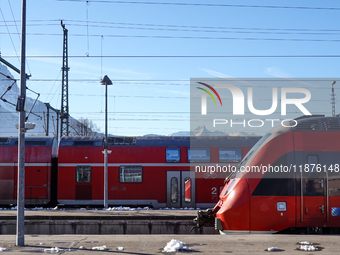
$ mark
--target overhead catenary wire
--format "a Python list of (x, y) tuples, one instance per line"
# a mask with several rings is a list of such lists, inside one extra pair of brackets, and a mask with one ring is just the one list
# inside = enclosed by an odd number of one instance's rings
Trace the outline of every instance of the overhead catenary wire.
[[(133, 35), (111, 34), (91, 34), (90, 37), (100, 37), (104, 36), (110, 38), (132, 38), (149, 39), (147, 38), (156, 39), (187, 39), (210, 40), (235, 40), (258, 41), (280, 41), (301, 42), (340, 42), (340, 39), (317, 39), (295, 38), (272, 38), (250, 37), (222, 37), (200, 36), (178, 36), (156, 35)], [(58, 33), (52, 34), (54, 33), (26, 33), (27, 36), (56, 36), (60, 37), (62, 35)], [(69, 34), (70, 36), (79, 37), (87, 37), (87, 34)], [(16, 34), (15, 32), (10, 34)]]
[[(17, 22), (14, 22), (15, 27), (17, 32), (19, 41), (21, 41), (21, 36), (19, 32), (18, 25), (17, 27)], [(12, 6), (10, 2), (10, 0), (8, 0), (8, 2), (11, 12), (13, 19), (14, 21), (15, 19), (15, 17), (13, 11)], [(27, 61), (26, 60), (27, 69), (28, 67), (29, 74), (31, 74), (30, 66), (29, 65)]]
[[(94, 24), (93, 27), (106, 27), (111, 28), (108, 25), (118, 25), (123, 26), (122, 28), (127, 28), (130, 26), (146, 26), (146, 30), (150, 26), (152, 31), (154, 27), (169, 28), (180, 28), (195, 29), (194, 31), (201, 31), (196, 29), (207, 29), (230, 30), (243, 30), (266, 31), (280, 32), (282, 31), (291, 32), (295, 32), (299, 34), (302, 32), (321, 32), (323, 33), (315, 33), (319, 35), (325, 34), (323, 32), (340, 32), (340, 29), (330, 29), (300, 28), (285, 28), (253, 27), (236, 27), (214, 26), (208, 26), (186, 25), (164, 24), (141, 23), (121, 22), (95, 21), (91, 21), (75, 20), (64, 19), (63, 21), (69, 26), (86, 26), (89, 24)], [(60, 20), (30, 20), (26, 26), (59, 26)], [(1, 26), (15, 26), (16, 20), (8, 21), (7, 20), (6, 25), (1, 25), (4, 21), (0, 21), (0, 27)], [(44, 23), (42, 22), (54, 22), (52, 23)], [(76, 24), (80, 22), (82, 24)], [(203, 32), (206, 30), (202, 30)], [(116, 28), (118, 27), (111, 27)]]
[[(97, 55), (86, 56), (80, 55), (72, 55), (67, 57), (72, 58), (339, 58), (340, 54), (315, 54), (313, 55), (105, 55), (101, 56)], [(29, 55), (25, 57), (28, 58), (62, 58), (62, 56), (56, 55)], [(17, 56), (7, 55), (3, 58), (14, 58)]]
[[(11, 42), (16, 56), (15, 58), (17, 58), (19, 65), (20, 63), (19, 55), (18, 54), (14, 43), (10, 32), (6, 22), (6, 20), (2, 11), (1, 6), (0, 7), (0, 12), (2, 16), (4, 22), (7, 30), (7, 33), (9, 35), (10, 39)], [(1, 32), (1, 34), (7, 34), (5, 33)]]
[[(204, 3), (197, 3), (175, 2), (163, 2), (141, 1), (130, 1), (108, 0), (88, 0), (90, 2), (96, 3), (100, 3), (123, 4), (128, 4), (159, 5), (163, 5), (170, 6), (168, 5), (179, 6), (184, 6), (207, 7), (226, 7), (249, 8), (258, 8), (281, 9), (289, 9), (312, 10), (322, 10), (339, 11), (340, 9), (340, 8), (336, 7), (323, 7), (301, 6), (291, 6), (269, 5), (258, 5), (236, 4), (226, 4)], [(70, 2), (83, 2), (88, 1), (86, 0), (57, 0), (55, 1)]]

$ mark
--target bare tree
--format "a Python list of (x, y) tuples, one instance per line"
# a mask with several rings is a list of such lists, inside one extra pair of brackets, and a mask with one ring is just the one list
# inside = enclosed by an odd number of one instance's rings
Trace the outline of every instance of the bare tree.
[(70, 122), (70, 136), (97, 136), (100, 131), (100, 130), (94, 122), (86, 118), (80, 118), (79, 120), (71, 119)]

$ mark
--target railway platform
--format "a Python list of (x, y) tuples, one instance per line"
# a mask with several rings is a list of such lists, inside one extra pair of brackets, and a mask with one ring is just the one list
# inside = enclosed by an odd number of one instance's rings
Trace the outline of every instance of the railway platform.
[[(99, 234), (105, 234), (109, 235), (116, 234), (188, 234), (193, 225), (192, 219), (197, 216), (197, 210), (155, 210), (133, 209), (116, 208), (115, 210), (105, 210), (101, 209), (95, 210), (91, 209), (73, 210), (25, 210), (25, 230), (27, 234), (47, 235), (72, 234), (90, 234), (94, 235)], [(0, 235), (7, 235), (15, 234), (16, 228), (16, 210), (0, 210)], [(218, 234), (213, 228), (201, 228), (195, 229), (190, 234)]]
[[(322, 235), (260, 235), (230, 235), (226, 236), (214, 235), (54, 235), (50, 236), (46, 235), (25, 235), (25, 247), (19, 247), (15, 246), (15, 235), (7, 235), (1, 236), (0, 243), (1, 248), (7, 249), (6, 254), (17, 255), (37, 253), (72, 254), (102, 254), (107, 252), (110, 254), (146, 254), (175, 254), (175, 252), (164, 252), (165, 247), (173, 239), (186, 243), (182, 249), (181, 255), (184, 251), (190, 252), (199, 252), (199, 254), (212, 254), (216, 255), (223, 254), (268, 254), (268, 248), (276, 247), (280, 250), (279, 254), (299, 255), (306, 254), (338, 254), (339, 250), (338, 241), (340, 236)], [(301, 251), (299, 242), (304, 242), (306, 241), (311, 242), (313, 247), (318, 249), (314, 251)]]

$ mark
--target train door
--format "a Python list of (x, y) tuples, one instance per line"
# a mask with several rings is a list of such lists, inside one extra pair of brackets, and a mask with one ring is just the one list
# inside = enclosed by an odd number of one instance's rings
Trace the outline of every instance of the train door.
[(186, 207), (195, 207), (195, 179), (190, 175), (190, 171), (167, 171), (167, 207), (183, 208)]
[(303, 222), (312, 222), (317, 226), (326, 222), (327, 212), (326, 185), (326, 175), (323, 168), (324, 163), (323, 161), (322, 152), (303, 152), (304, 163), (305, 162), (302, 166), (301, 177), (301, 218)]
[[(44, 204), (48, 202), (49, 196), (49, 185), (50, 187), (49, 178), (49, 168), (48, 163), (36, 163), (38, 164), (25, 165), (25, 199), (27, 199), (26, 203), (29, 204), (35, 203)], [(14, 193), (14, 198), (17, 199), (17, 178), (18, 168), (16, 165), (14, 173), (15, 177), (14, 178), (15, 182)], [(36, 199), (31, 201), (30, 199)]]
[(0, 165), (0, 204), (10, 204), (14, 203), (14, 196), (15, 192), (14, 188), (15, 172), (16, 168), (14, 163), (3, 163), (1, 164)]

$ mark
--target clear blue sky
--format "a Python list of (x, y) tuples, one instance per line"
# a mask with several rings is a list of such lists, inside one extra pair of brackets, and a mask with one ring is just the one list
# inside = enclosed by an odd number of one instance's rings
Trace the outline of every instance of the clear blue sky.
[[(27, 72), (31, 73), (32, 77), (27, 86), (41, 94), (41, 101), (48, 102), (56, 108), (60, 108), (62, 44), (62, 29), (59, 22), (63, 19), (69, 32), (69, 92), (70, 114), (75, 118), (87, 118), (92, 120), (104, 131), (104, 90), (99, 81), (106, 73), (115, 84), (109, 87), (109, 132), (118, 135), (141, 135), (150, 133), (166, 135), (181, 130), (190, 130), (190, 98), (189, 79), (201, 77), (208, 78), (224, 77), (249, 78), (270, 78), (279, 77), (302, 78), (326, 78), (339, 77), (340, 57), (305, 58), (301, 57), (289, 58), (273, 57), (269, 58), (249, 57), (217, 58), (138, 58), (128, 57), (120, 58), (107, 56), (231, 56), (340, 55), (340, 1), (280, 1), (172, 0), (154, 0), (149, 2), (162, 4), (147, 4), (139, 0), (133, 1), (121, 1), (99, 0), (87, 1), (29, 0), (27, 4)], [(21, 0), (0, 0), (0, 48), (2, 56), (19, 68), (19, 58), (11, 58), (20, 54), (20, 40), (16, 30), (20, 32)], [(317, 113), (330, 115), (331, 107), (329, 103), (330, 83), (328, 87), (311, 94), (318, 99)], [(40, 58), (36, 56), (58, 56)], [(78, 59), (71, 56), (83, 56)]]

